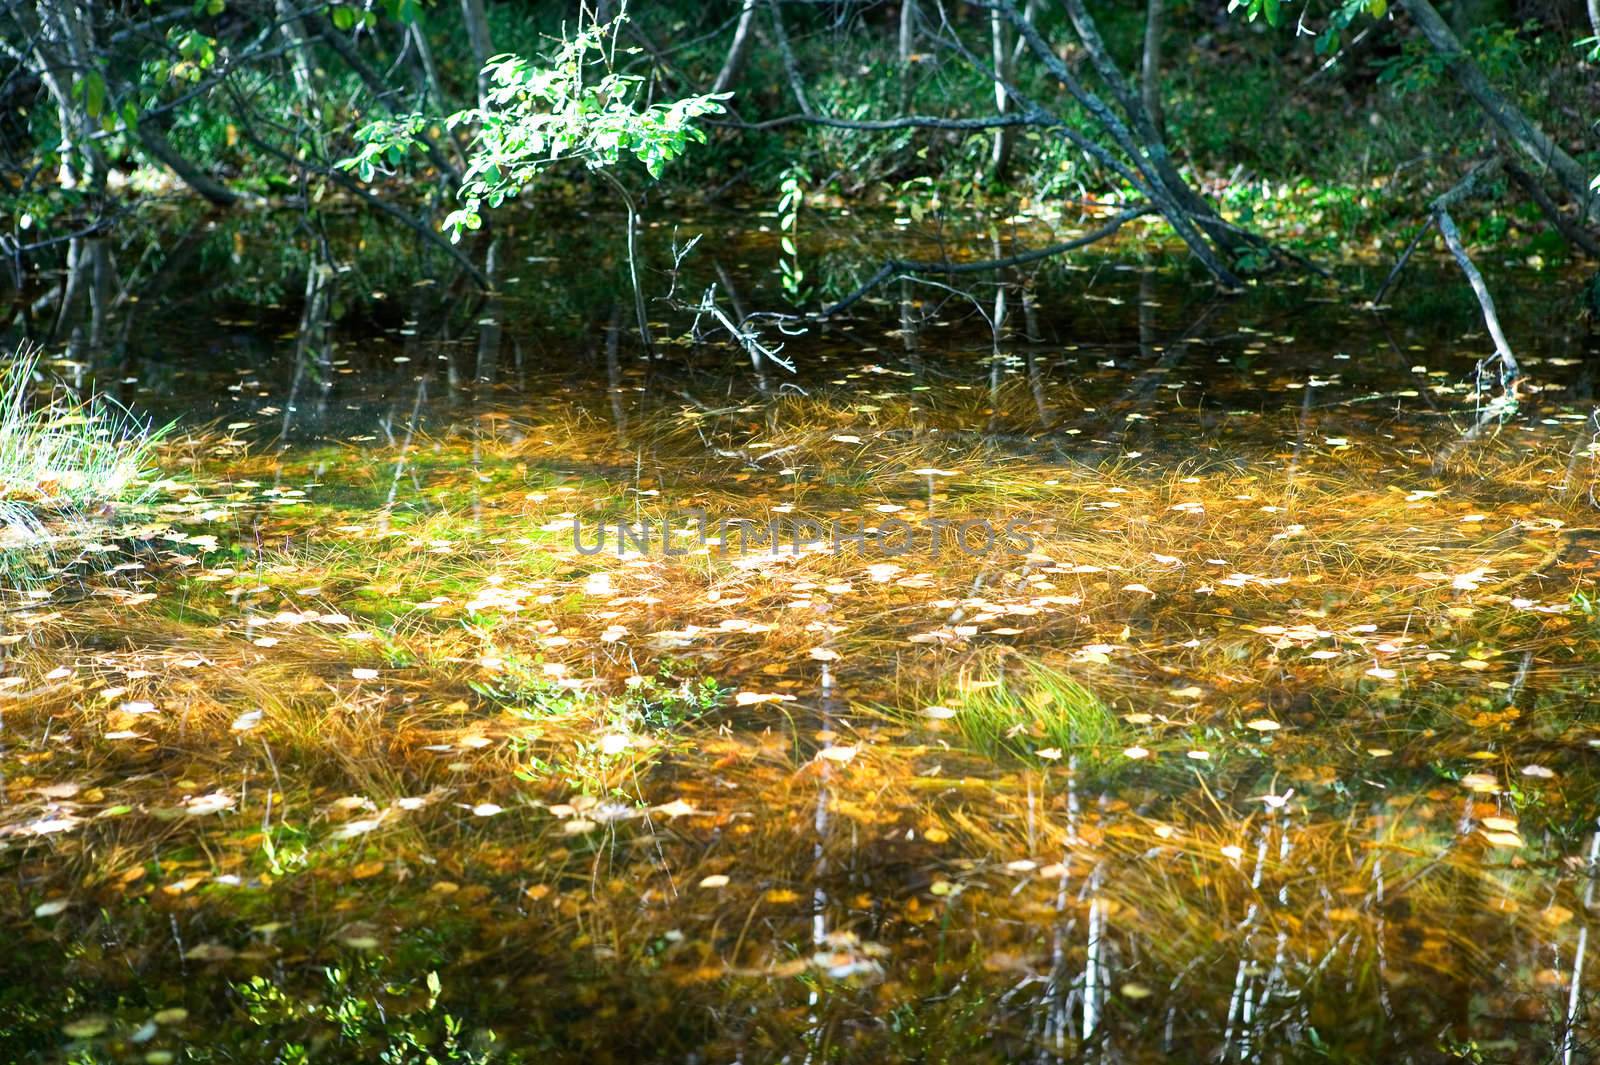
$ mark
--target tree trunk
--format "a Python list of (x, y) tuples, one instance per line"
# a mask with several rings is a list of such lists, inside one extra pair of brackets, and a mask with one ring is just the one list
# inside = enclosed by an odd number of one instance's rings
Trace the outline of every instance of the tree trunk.
[(1398, 0), (1435, 50), (1444, 59), (1457, 82), (1475, 101), (1484, 112), (1537, 167), (1549, 170), (1569, 196), (1579, 207), (1581, 215), (1600, 224), (1600, 206), (1590, 188), (1588, 173), (1512, 103), (1495, 90), (1481, 70), (1464, 51), (1458, 39), (1428, 0)]
[(295, 0), (277, 0), (277, 13), (283, 24), (282, 30), (285, 38), (293, 47), (289, 54), (289, 61), (296, 89), (306, 102), (310, 102), (314, 92), (310, 48), (307, 34), (299, 17), (291, 17), (296, 7)]
[(1143, 103), (1112, 58), (1082, 0), (1065, 0), (1070, 20), (1096, 71), (1124, 112), (1152, 167), (1182, 205), (1198, 218), (1215, 218), (1212, 208), (1178, 173), (1165, 144)]
[[(1030, 52), (1128, 157), (1128, 164), (1118, 160), (1110, 149), (1079, 132), (1047, 110), (1033, 105), (1066, 139), (1126, 180), (1148, 199), (1217, 280), (1230, 288), (1241, 288), (1243, 284), (1213, 246), (1232, 249), (1241, 245), (1258, 246), (1261, 242), (1240, 233), (1216, 216), (1208, 204), (1175, 173), (1159, 140), (1137, 136), (1105, 102), (1085, 88), (1078, 77), (1033, 25), (1027, 22), (1012, 0), (994, 0), (1026, 43)], [(1142, 107), (1129, 96), (1127, 82), (1105, 53), (1099, 38), (1080, 1), (1066, 0), (1075, 24), (1085, 24), (1079, 35), (1127, 112), (1142, 114)]]
[(1239, 255), (1260, 242), (1249, 238), (1226, 225), (1206, 199), (1191, 187), (1179, 172), (1160, 133), (1142, 101), (1112, 58), (1082, 0), (1064, 0), (1068, 16), (1096, 71), (1128, 119), (1131, 151), (1134, 147), (1135, 163), (1166, 190), (1179, 207), (1198, 225), (1218, 248), (1231, 255)]
[(737, 79), (745, 63), (754, 36), (753, 29), (754, 17), (758, 8), (758, 0), (744, 0), (742, 9), (726, 59), (711, 89), (712, 94), (728, 91)]
[(433, 99), (433, 104), (442, 111), (447, 109), (447, 102), (432, 51), (420, 17), (407, 27), (417, 51), (419, 63), (428, 92)]
[[(997, 8), (990, 11), (992, 61), (996, 76), (993, 88), (998, 114), (1004, 114), (1008, 111), (1009, 95), (1005, 84), (1011, 80), (1011, 44), (1009, 38), (1009, 24), (1002, 12)], [(994, 131), (991, 155), (991, 172), (995, 178), (1003, 180), (1009, 167), (1014, 141), (1014, 127), (1001, 127)]]
[(804, 89), (804, 85), (799, 73), (797, 61), (785, 28), (783, 17), (778, 0), (767, 0), (774, 32), (774, 36), (791, 90), (802, 113), (808, 116), (815, 114)]
[(900, 11), (898, 34), (898, 57), (900, 66), (904, 68), (908, 66), (914, 51), (915, 33), (915, 21), (917, 17), (917, 0), (902, 0)]
[(480, 108), (486, 104), (488, 84), (482, 69), (494, 52), (484, 4), (484, 0), (460, 0), (468, 41), (476, 66), (476, 80)]
[(75, 0), (46, 0), (37, 7), (38, 23), (25, 19), (26, 4), (16, 15), (35, 40), (35, 56), (39, 64), (39, 73), (56, 106), (61, 137), (60, 152), (61, 159), (60, 182), (63, 188), (86, 188), (97, 194), (104, 189), (106, 160), (95, 138), (98, 123), (88, 113), (83, 99), (74, 97), (73, 89), (82, 74), (97, 70), (92, 42), (92, 28), (86, 21), (87, 10)]
[(1157, 136), (1165, 143), (1166, 133), (1160, 89), (1161, 39), (1163, 28), (1163, 0), (1146, 0), (1146, 23), (1142, 54), (1140, 88), (1143, 105)]

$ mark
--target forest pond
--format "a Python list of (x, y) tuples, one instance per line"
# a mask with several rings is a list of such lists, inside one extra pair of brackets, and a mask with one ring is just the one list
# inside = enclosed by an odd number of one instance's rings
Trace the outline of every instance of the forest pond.
[[(356, 222), (324, 253), (288, 219), (261, 212), (216, 223), (173, 218), (94, 250), (121, 272), (47, 365), (174, 426), (145, 502), (6, 544), (0, 682), (0, 1058), (7, 1062), (1017, 1061), (1587, 1061), (1595, 1052), (1596, 783), (1600, 778), (1600, 535), (1592, 343), (1528, 266), (1495, 264), (1496, 292), (1528, 377), (1513, 417), (1479, 420), (1497, 390), (1473, 372), (1489, 348), (1471, 296), (1443, 263), (1411, 267), (1403, 313), (1363, 309), (1354, 286), (1284, 278), (1223, 299), (1175, 259), (1122, 245), (1030, 272), (887, 288), (830, 322), (766, 327), (795, 370), (752, 362), (691, 310), (709, 284), (752, 309), (784, 308), (770, 218), (706, 213), (651, 228), (649, 279), (656, 355), (642, 353), (606, 219), (500, 235), (486, 253), (493, 295)], [(815, 272), (859, 272), (947, 236), (891, 215), (838, 213), (817, 224)], [(1024, 221), (1000, 228), (997, 246), (1049, 240)], [(705, 233), (671, 279), (672, 248)]]

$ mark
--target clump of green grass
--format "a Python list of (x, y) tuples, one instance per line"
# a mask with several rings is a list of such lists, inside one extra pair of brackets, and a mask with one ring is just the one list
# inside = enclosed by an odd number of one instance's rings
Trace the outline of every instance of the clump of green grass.
[(562, 686), (551, 676), (542, 671), (540, 663), (515, 654), (508, 654), (501, 659), (499, 667), (492, 679), (470, 681), (469, 687), (514, 716), (534, 721), (560, 718), (571, 714), (585, 698), (583, 692)]
[(129, 498), (153, 470), (152, 451), (170, 427), (154, 428), (108, 397), (96, 395), (85, 398), (57, 383), (41, 401), (39, 394), (41, 348), (23, 343), (0, 369), (0, 521), (10, 528), (36, 528), (41, 516), (89, 512)]
[(997, 758), (1015, 758), (1038, 765), (1045, 762), (1075, 763), (1083, 771), (1116, 764), (1129, 741), (1127, 730), (1114, 712), (1090, 689), (1064, 673), (1036, 662), (1021, 668), (958, 680), (953, 686), (938, 688), (929, 699), (911, 695), (888, 715), (901, 718), (913, 718), (925, 724), (954, 729), (967, 747)]

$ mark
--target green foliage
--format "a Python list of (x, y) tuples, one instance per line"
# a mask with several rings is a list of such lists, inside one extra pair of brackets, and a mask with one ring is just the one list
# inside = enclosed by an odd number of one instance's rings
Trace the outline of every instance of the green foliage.
[(695, 720), (712, 711), (724, 702), (728, 691), (711, 678), (706, 677), (696, 681), (676, 676), (670, 663), (664, 663), (656, 677), (641, 677), (630, 685), (627, 696), (617, 707), (622, 724), (656, 730), (671, 729)]
[(192, 28), (175, 27), (168, 32), (167, 39), (169, 50), (177, 53), (178, 59), (165, 68), (165, 77), (181, 82), (195, 83), (216, 63), (217, 39)]
[[(706, 136), (693, 124), (695, 119), (720, 112), (730, 93), (698, 95), (661, 105), (644, 102), (643, 77), (616, 71), (614, 35), (625, 15), (607, 25), (588, 28), (567, 41), (544, 67), (514, 54), (494, 57), (484, 69), (491, 84), (485, 107), (459, 111), (444, 121), (448, 129), (475, 127), (468, 169), (459, 192), (461, 206), (444, 219), (453, 239), (482, 226), (482, 213), (518, 196), (551, 166), (576, 161), (593, 171), (614, 167), (629, 157), (639, 160), (653, 179), (661, 176), (667, 164)], [(370, 181), (380, 166), (397, 164), (416, 144), (431, 121), (417, 114), (370, 123), (356, 134), (364, 148), (338, 164)]]
[[(1497, 25), (1473, 27), (1463, 41), (1463, 47), (1490, 80), (1501, 83), (1511, 81), (1526, 66), (1533, 49), (1532, 40), (1537, 37), (1538, 23), (1528, 22), (1521, 27)], [(1448, 60), (1424, 39), (1415, 38), (1407, 41), (1400, 54), (1377, 61), (1378, 82), (1392, 86), (1403, 95), (1425, 91), (1439, 84), (1448, 72)]]
[(581, 697), (579, 693), (561, 686), (540, 668), (542, 663), (514, 655), (506, 655), (492, 680), (471, 682), (469, 686), (477, 693), (491, 700), (517, 716), (534, 719), (558, 716), (570, 710)]
[(437, 1008), (443, 987), (437, 972), (428, 972), (425, 982), (426, 994), (420, 1005), (406, 1008), (415, 991), (413, 987), (378, 982), (374, 965), (359, 965), (351, 970), (331, 966), (325, 970), (326, 988), (322, 996), (295, 996), (264, 976), (256, 976), (233, 985), (248, 1022), (276, 1047), (275, 1063), (301, 1065), (328, 1058), (329, 1053), (390, 1065), (487, 1065), (518, 1060), (497, 1050), (492, 1032), (468, 1039), (458, 1018)]
[[(663, 663), (656, 675), (631, 678), (623, 697), (606, 702), (604, 717), (617, 726), (629, 729), (667, 730), (695, 720), (723, 703), (727, 691), (710, 678), (695, 679), (679, 676), (671, 663)], [(594, 698), (581, 691), (561, 685), (542, 670), (542, 663), (514, 655), (505, 655), (492, 681), (472, 681), (471, 688), (516, 716), (536, 721), (561, 717), (582, 708)]]
[[(1337, 45), (1339, 34), (1359, 16), (1365, 13), (1380, 19), (1387, 15), (1388, 0), (1338, 0), (1327, 17), (1328, 26), (1317, 42), (1318, 54), (1332, 51)], [(1230, 13), (1243, 8), (1248, 21), (1253, 22), (1263, 17), (1270, 26), (1277, 27), (1282, 23), (1282, 0), (1230, 0), (1228, 9)]]

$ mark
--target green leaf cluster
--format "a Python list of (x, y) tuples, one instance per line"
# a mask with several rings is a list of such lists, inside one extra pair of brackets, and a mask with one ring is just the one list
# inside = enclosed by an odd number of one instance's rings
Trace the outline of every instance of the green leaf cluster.
[[(482, 106), (460, 111), (443, 120), (447, 130), (471, 129), (467, 169), (459, 193), (460, 206), (444, 219), (453, 240), (482, 226), (483, 210), (497, 208), (533, 184), (544, 171), (559, 164), (579, 162), (592, 171), (614, 167), (630, 158), (638, 160), (652, 178), (659, 178), (668, 164), (706, 136), (694, 120), (721, 112), (730, 93), (698, 95), (666, 103), (647, 103), (643, 93), (644, 78), (616, 70), (614, 36), (624, 16), (608, 24), (592, 27), (563, 42), (558, 52), (541, 64), (513, 54), (495, 56), (483, 67), (489, 86)], [(382, 166), (398, 164), (415, 145), (429, 121), (420, 115), (371, 122), (356, 133), (362, 150), (339, 164), (369, 181)]]

